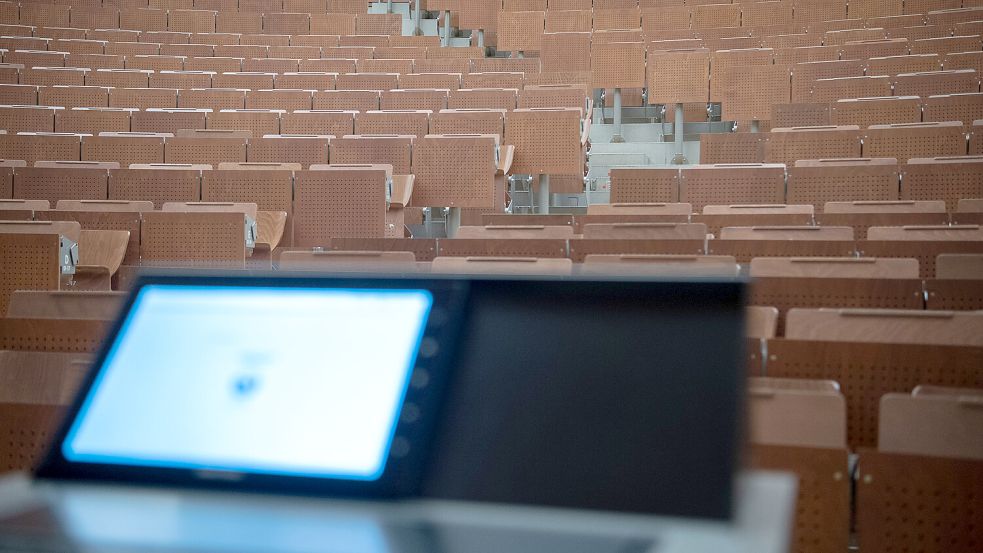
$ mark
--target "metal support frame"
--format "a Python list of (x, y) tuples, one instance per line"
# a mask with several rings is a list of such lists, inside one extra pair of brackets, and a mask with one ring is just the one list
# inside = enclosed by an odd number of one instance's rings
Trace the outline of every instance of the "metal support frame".
[(418, 36), (422, 35), (421, 22), (421, 6), (422, 0), (414, 0), (413, 21), (413, 36)]
[(535, 188), (533, 196), (534, 198), (534, 212), (537, 214), (549, 214), (550, 200), (551, 196), (550, 189), (549, 175), (540, 175), (537, 186)]
[(442, 46), (447, 48), (450, 44), (451, 26), (451, 13), (449, 10), (445, 10), (444, 13), (445, 30), (444, 34), (442, 38)]
[(622, 120), (623, 116), (622, 109), (623, 105), (622, 100), (622, 93), (621, 88), (615, 88), (613, 101), (614, 105), (614, 112), (613, 116), (614, 128), (614, 133), (610, 143), (624, 143), (625, 140), (622, 134)]
[(391, 0), (387, 0), (386, 3), (386, 13), (391, 15), (392, 11), (392, 7), (393, 1)]
[[(484, 47), (484, 29), (478, 29), (473, 32), (473, 37), (472, 44), (479, 47)], [(475, 35), (477, 44), (474, 44), (475, 40), (474, 39)]]
[(445, 233), (447, 238), (455, 238), (460, 227), (462, 214), (461, 208), (457, 207), (452, 207), (447, 209), (445, 223)]
[(760, 130), (760, 121), (758, 120), (752, 120), (750, 124), (750, 132), (754, 133), (758, 133)]
[(674, 132), (675, 154), (673, 160), (673, 164), (685, 164), (687, 161), (684, 154), (684, 133), (685, 129), (684, 124), (684, 105), (678, 102), (675, 106), (675, 115), (673, 128)]

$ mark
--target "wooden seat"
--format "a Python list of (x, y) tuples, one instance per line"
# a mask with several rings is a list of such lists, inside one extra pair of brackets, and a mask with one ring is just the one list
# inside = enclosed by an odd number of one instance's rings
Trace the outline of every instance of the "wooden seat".
[(207, 267), (241, 269), (245, 267), (246, 245), (244, 240), (246, 220), (243, 213), (156, 212), (143, 213), (141, 232), (141, 265), (163, 267)]
[(700, 211), (707, 205), (734, 204), (743, 202), (759, 204), (784, 204), (784, 190), (785, 168), (781, 165), (751, 164), (717, 164), (709, 165), (686, 166), (681, 170), (680, 201), (691, 203), (694, 209)]
[(214, 164), (224, 162), (247, 162), (246, 152), (248, 139), (239, 131), (215, 129), (209, 129), (206, 131), (196, 130), (189, 132), (179, 132), (177, 136), (167, 140), (165, 150), (165, 161), (169, 164)]
[(972, 280), (983, 279), (983, 254), (944, 254), (937, 257), (936, 268), (936, 279), (961, 280)]
[[(280, 117), (284, 110), (250, 109), (225, 109), (208, 114), (206, 124), (209, 130), (230, 130), (249, 131), (252, 137), (260, 137), (267, 134), (280, 134)], [(247, 92), (247, 103), (249, 94)]]
[(917, 123), (922, 121), (922, 102), (917, 96), (891, 96), (882, 97), (840, 99), (831, 105), (831, 123), (838, 126), (855, 125), (861, 128), (866, 128), (872, 125), (878, 125), (898, 123)]
[(874, 125), (868, 128), (863, 138), (863, 151), (865, 157), (892, 157), (905, 164), (911, 158), (927, 158), (939, 156), (960, 156), (966, 153), (966, 136), (961, 122), (950, 122), (897, 124), (887, 125)]
[(700, 135), (700, 164), (745, 163), (764, 163), (767, 145), (772, 133), (732, 133), (705, 133)]
[(165, 202), (182, 201), (197, 201), (201, 196), (201, 169), (190, 166), (160, 166), (151, 164), (142, 167), (137, 166), (112, 170), (109, 173), (108, 194), (109, 200), (152, 201), (155, 209), (161, 208)]
[(365, 112), (361, 112), (355, 116), (355, 133), (362, 135), (407, 135), (422, 137), (429, 133), (429, 122), (431, 114), (430, 110), (371, 110)]
[(457, 239), (565, 239), (573, 237), (573, 226), (523, 225), (487, 225), (485, 226), (461, 226), (453, 237)]
[[(177, 107), (184, 109), (192, 108), (199, 109), (208, 109), (214, 112), (224, 109), (243, 109), (245, 105), (245, 95), (247, 91), (241, 89), (197, 88), (182, 89), (177, 100)], [(199, 128), (197, 127), (184, 127), (188, 128)]]
[(505, 144), (515, 145), (515, 156), (512, 166), (513, 172), (521, 174), (583, 176), (585, 159), (584, 145), (586, 141), (585, 130), (581, 123), (582, 110), (567, 108), (538, 108), (534, 109), (517, 109), (509, 113), (506, 118)]
[(791, 277), (810, 278), (832, 278), (836, 279), (849, 278), (894, 279), (920, 279), (918, 264), (916, 259), (884, 259), (848, 257), (844, 258), (754, 258), (750, 266), (750, 276), (757, 278), (787, 278)]
[(959, 157), (913, 158), (902, 169), (902, 177), (901, 200), (945, 200), (946, 209), (951, 212), (956, 210), (960, 199), (969, 198), (983, 198), (983, 156), (963, 156)]
[(500, 139), (504, 137), (504, 125), (506, 114), (506, 109), (469, 109), (443, 109), (431, 116), (430, 127), (431, 134), (471, 134), (498, 135)]
[(964, 93), (933, 95), (924, 100), (924, 121), (936, 122), (941, 121), (961, 121), (966, 125), (972, 125), (974, 121), (983, 119), (983, 93), (968, 92)]
[(82, 138), (81, 157), (83, 161), (117, 162), (121, 167), (127, 167), (132, 164), (164, 163), (164, 139), (173, 136), (167, 133), (109, 132), (103, 132), (96, 136), (86, 136)]
[(545, 275), (562, 276), (572, 274), (572, 262), (568, 259), (525, 257), (482, 257), (468, 256), (466, 257), (436, 257), (431, 264), (431, 272), (441, 274), (480, 274), (517, 275)]
[[(202, 172), (201, 201), (206, 202), (245, 202), (255, 204), (258, 210), (284, 213), (284, 223), (286, 231), (286, 243), (290, 244), (292, 240), (290, 231), (293, 211), (293, 166), (272, 163), (260, 164), (237, 164), (229, 166), (221, 165), (220, 170)], [(254, 216), (260, 223), (262, 217)], [(277, 244), (284, 238), (281, 234)]]
[(415, 137), (404, 135), (391, 135), (387, 136), (347, 136), (332, 140), (330, 156), (331, 162), (335, 164), (387, 164), (393, 166), (393, 173), (399, 175), (407, 175), (412, 173), (411, 162), (411, 153)]
[(827, 202), (822, 213), (818, 218), (819, 224), (837, 226), (853, 226), (857, 239), (866, 240), (868, 228), (875, 226), (940, 225), (947, 224), (949, 218), (943, 201), (855, 201), (853, 202)]
[(413, 206), (435, 206), (504, 209), (506, 185), (504, 175), (509, 169), (507, 165), (510, 158), (511, 146), (499, 146), (498, 135), (428, 135), (416, 140), (413, 150), (413, 172), (416, 176), (415, 191), (412, 201)]
[(779, 128), (772, 129), (769, 140), (765, 148), (765, 160), (769, 163), (784, 163), (792, 167), (797, 160), (812, 159), (861, 158), (861, 132), (858, 126), (829, 126), (827, 127), (800, 127), (783, 129)]
[(691, 221), (706, 224), (708, 233), (718, 237), (721, 229), (725, 227), (758, 226), (805, 226), (813, 224), (814, 214), (814, 207), (810, 205), (762, 204), (758, 205), (705, 205), (702, 214), (694, 214)]
[(734, 258), (729, 256), (636, 254), (590, 254), (584, 256), (580, 271), (581, 275), (638, 275), (661, 276), (719, 276), (732, 277), (738, 274), (739, 268)]
[(62, 248), (71, 248), (71, 242), (77, 243), (80, 230), (78, 223), (4, 222), (0, 224), (0, 246), (4, 259), (23, 259), (22, 263), (7, 264), (0, 273), (0, 315), (6, 315), (10, 296), (16, 290), (32, 289), (37, 290), (56, 290), (60, 289), (62, 266), (60, 255)]
[(673, 223), (669, 222), (661, 223), (623, 222), (625, 223), (591, 223), (583, 226), (583, 238), (588, 239), (634, 239), (657, 240), (699, 240), (706, 237), (707, 231), (706, 225), (699, 223)]
[(387, 191), (393, 172), (392, 165), (314, 165), (308, 170), (295, 173), (295, 204), (293, 228), (294, 245), (305, 247), (324, 246), (334, 237), (382, 238), (385, 234)]
[(548, 239), (480, 238), (478, 239), (450, 239), (438, 240), (436, 257), (503, 257), (512, 258), (516, 257), (549, 258), (567, 258), (567, 239)]
[(278, 268), (283, 271), (315, 271), (327, 273), (365, 273), (388, 272), (411, 273), (417, 272), (417, 263), (415, 255), (411, 252), (401, 251), (336, 251), (314, 250), (295, 251), (291, 250), (282, 252), (279, 257)]
[(868, 240), (888, 240), (906, 241), (957, 241), (961, 242), (970, 241), (983, 241), (983, 228), (978, 225), (962, 225), (958, 226), (940, 225), (912, 225), (896, 227), (871, 227), (868, 231)]
[(108, 180), (108, 167), (101, 164), (81, 164), (77, 163), (70, 166), (19, 168), (14, 175), (13, 195), (18, 198), (32, 200), (46, 200), (53, 204), (62, 199), (70, 198), (90, 200), (105, 200)]
[(380, 105), (380, 90), (342, 90), (320, 90), (315, 92), (313, 98), (313, 109), (318, 110), (347, 110), (363, 112), (373, 110), (378, 110)]
[(31, 165), (40, 160), (55, 160), (76, 161), (80, 160), (81, 141), (82, 135), (71, 133), (20, 133), (16, 134), (0, 134), (0, 159), (21, 160)]
[(514, 110), (517, 106), (517, 99), (518, 91), (514, 88), (472, 88), (466, 79), (465, 83), (466, 88), (450, 91), (448, 99), (448, 109), (500, 109), (508, 111)]
[(888, 158), (846, 158), (835, 159), (800, 160), (788, 168), (788, 186), (787, 197), (790, 202), (812, 204), (818, 213), (822, 213), (828, 201), (898, 201), (899, 175), (897, 160)]
[(983, 313), (969, 312), (875, 309), (791, 309), (787, 316), (786, 336), (791, 339), (887, 343), (983, 346)]
[(63, 109), (55, 107), (28, 105), (0, 105), (0, 127), (11, 133), (24, 131), (31, 132), (54, 132), (55, 114)]
[(613, 204), (622, 204), (663, 202), (670, 203), (679, 201), (680, 193), (680, 173), (679, 169), (659, 168), (615, 168), (610, 171), (611, 187), (611, 194), (610, 199)]

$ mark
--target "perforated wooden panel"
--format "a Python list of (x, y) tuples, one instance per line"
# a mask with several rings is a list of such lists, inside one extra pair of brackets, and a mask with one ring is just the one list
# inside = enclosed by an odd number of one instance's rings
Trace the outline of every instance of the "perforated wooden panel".
[(355, 90), (351, 91), (339, 90), (335, 91), (330, 90), (326, 91), (318, 91), (314, 93), (313, 105), (315, 110), (341, 110), (364, 111), (375, 110), (379, 109), (380, 97), (379, 91), (375, 90)]
[(29, 166), (38, 160), (53, 161), (79, 161), (80, 140), (78, 135), (41, 135), (0, 135), (0, 159), (9, 159), (24, 160)]
[(784, 203), (785, 179), (784, 167), (772, 165), (767, 166), (757, 165), (723, 165), (686, 167), (681, 171), (679, 200), (692, 204), (695, 211), (701, 211), (705, 205), (720, 205), (748, 203), (755, 204)]
[(440, 90), (416, 89), (409, 90), (398, 89), (389, 91), (383, 91), (381, 97), (381, 110), (427, 110), (435, 113), (447, 107), (448, 90), (444, 89)]
[(80, 87), (68, 86), (55, 86), (38, 89), (37, 100), (38, 105), (61, 106), (67, 109), (74, 107), (108, 107), (109, 93), (108, 88), (89, 86)]
[(246, 138), (208, 138), (176, 137), (167, 139), (165, 151), (165, 163), (204, 164), (214, 165), (223, 162), (246, 162)]
[(378, 90), (390, 90), (395, 88), (399, 88), (399, 74), (391, 73), (344, 73), (338, 75), (336, 84), (337, 90), (341, 91)]
[(700, 163), (705, 164), (730, 163), (761, 163), (765, 161), (765, 149), (770, 137), (770, 133), (706, 133), (700, 135)]
[(706, 103), (709, 97), (709, 79), (710, 55), (708, 50), (696, 50), (694, 51), (660, 52), (651, 52), (648, 61), (649, 104)]
[(790, 103), (790, 78), (788, 70), (784, 66), (772, 65), (755, 65), (753, 66), (724, 68), (718, 72), (714, 70), (714, 78), (710, 84), (710, 100), (722, 103), (722, 117), (727, 120), (770, 120), (772, 104)]
[(562, 239), (443, 239), (438, 241), (437, 248), (437, 255), (441, 257), (522, 257), (567, 258), (567, 241)]
[(785, 104), (773, 106), (772, 123), (773, 128), (797, 127), (806, 126), (825, 126), (830, 125), (830, 106), (827, 104), (816, 104), (805, 103), (801, 104)]
[(843, 165), (841, 166), (809, 167), (788, 167), (787, 202), (791, 204), (812, 204), (818, 213), (822, 212), (827, 201), (890, 201), (899, 199), (899, 174), (897, 165)]
[(94, 353), (101, 343), (109, 324), (103, 321), (85, 320), (20, 319), (9, 318), (0, 320), (0, 350), (49, 352)]
[(227, 170), (202, 172), (201, 202), (235, 202), (256, 203), (258, 210), (273, 211), (285, 211), (289, 215), (292, 211), (293, 175), (291, 171), (277, 170)]
[(765, 160), (770, 163), (784, 163), (792, 166), (798, 159), (860, 158), (861, 154), (860, 130), (849, 127), (808, 127), (806, 128), (773, 129), (768, 143), (765, 149)]
[(701, 240), (673, 239), (667, 240), (636, 240), (614, 239), (575, 239), (569, 241), (569, 257), (576, 263), (583, 263), (587, 255), (703, 255), (705, 251), (705, 242)]
[(910, 50), (912, 54), (936, 53), (942, 55), (951, 53), (968, 52), (975, 52), (981, 50), (981, 39), (979, 35), (973, 36), (960, 36), (933, 38), (914, 40), (910, 42)]
[(815, 342), (780, 340), (773, 340), (768, 343), (769, 356), (766, 369), (769, 376), (792, 378), (826, 379), (838, 382), (847, 401), (847, 426), (848, 442), (851, 448), (874, 447), (877, 439), (880, 398), (887, 393), (908, 393), (917, 385), (933, 385), (957, 387), (983, 387), (983, 374), (979, 371), (983, 358), (983, 348), (902, 344), (869, 344), (842, 342)]
[(581, 110), (573, 109), (517, 109), (507, 115), (505, 142), (516, 147), (512, 168), (513, 172), (523, 174), (548, 174), (582, 176), (584, 169), (584, 151), (581, 145)]
[(204, 129), (206, 125), (206, 112), (202, 111), (139, 111), (131, 113), (130, 126), (133, 132), (144, 132), (175, 133), (179, 130), (186, 129)]
[(502, 137), (504, 133), (505, 110), (490, 109), (488, 110), (443, 110), (439, 113), (435, 113), (431, 118), (430, 129), (433, 134), (493, 134)]
[(565, 33), (588, 32), (592, 30), (592, 10), (588, 9), (554, 9), (552, 8), (546, 11), (545, 20), (545, 29), (546, 33)]
[(967, 125), (972, 125), (975, 120), (983, 120), (983, 93), (966, 93), (964, 94), (948, 94), (924, 98), (924, 109), (923, 120), (927, 122), (952, 121), (960, 121)]
[(204, 10), (170, 10), (168, 14), (168, 29), (174, 31), (196, 33), (210, 33), (215, 31), (215, 24), (216, 12)]
[(201, 197), (200, 171), (194, 170), (117, 169), (109, 171), (109, 199), (113, 200), (146, 201), (153, 201), (155, 209), (160, 209), (165, 202), (188, 202), (199, 201)]
[(411, 174), (411, 150), (414, 138), (410, 136), (394, 136), (390, 137), (357, 137), (337, 138), (331, 142), (330, 159), (332, 164), (388, 164), (393, 166), (393, 173), (399, 175)]
[(856, 60), (839, 60), (835, 61), (824, 61), (801, 63), (792, 66), (792, 102), (812, 102), (812, 92), (816, 79), (859, 77), (864, 75), (865, 62)]
[(165, 71), (184, 71), (184, 57), (158, 55), (144, 56), (139, 56), (132, 56), (127, 58), (127, 68), (134, 69), (152, 70), (156, 72)]
[(397, 14), (367, 14), (363, 15), (359, 15), (356, 21), (356, 34), (365, 35), (397, 35), (401, 34), (401, 26), (402, 18)]
[(34, 67), (36, 68), (20, 69), (20, 83), (25, 84), (43, 86), (64, 85), (81, 86), (85, 84), (87, 69), (54, 67), (50, 68)]
[(378, 168), (335, 168), (323, 170), (297, 172), (295, 180), (294, 246), (323, 246), (335, 237), (383, 238), (385, 229), (385, 196), (386, 170)]
[(938, 71), (897, 75), (895, 82), (895, 94), (907, 96), (921, 96), (925, 97), (938, 94), (965, 93), (978, 93), (980, 86), (979, 75), (973, 70), (957, 70), (953, 71)]
[(35, 106), (0, 106), (0, 127), (11, 134), (22, 131), (33, 132), (54, 132), (54, 118), (56, 111), (65, 111), (47, 107)]
[(65, 210), (49, 210), (37, 212), (36, 220), (61, 221), (73, 221), (78, 222), (83, 230), (105, 230), (128, 231), (130, 235), (123, 261), (124, 265), (136, 265), (139, 261), (140, 214), (136, 212), (77, 211)]
[[(8, 199), (12, 198), (13, 167), (0, 167), (0, 199)], [(0, 205), (0, 209), (10, 209), (6, 206)], [(4, 215), (9, 216), (9, 212)], [(28, 217), (29, 220), (32, 217)]]
[(496, 177), (496, 140), (490, 135), (480, 137), (468, 136), (446, 136), (430, 135), (416, 141), (413, 154), (413, 171), (416, 177), (411, 205), (418, 206), (493, 208), (505, 206), (504, 182)]
[(870, 551), (908, 551), (920, 553), (966, 553), (978, 551), (983, 539), (983, 530), (978, 523), (980, 516), (979, 498), (983, 491), (983, 461), (902, 455), (866, 450), (860, 454), (857, 490), (857, 530), (860, 547)]
[(64, 132), (96, 134), (102, 132), (129, 132), (131, 128), (129, 110), (118, 108), (101, 108), (97, 109), (81, 108), (82, 109), (60, 110), (55, 117), (55, 132)]
[(330, 35), (350, 35), (355, 34), (356, 18), (354, 15), (346, 15), (335, 13), (329, 14), (312, 14), (310, 22), (312, 34)]
[(3, 268), (0, 272), (0, 315), (6, 315), (11, 293), (16, 290), (59, 290), (60, 267), (59, 262), (59, 237), (55, 234), (14, 234), (0, 233), (0, 255), (4, 260)]
[(305, 168), (312, 164), (326, 164), (329, 159), (329, 138), (318, 136), (291, 137), (283, 136), (252, 139), (248, 146), (247, 157), (249, 162), (272, 163), (298, 163)]
[(429, 131), (429, 124), (430, 112), (424, 110), (408, 111), (392, 111), (373, 111), (358, 113), (355, 118), (355, 134), (368, 135), (374, 134), (389, 135), (402, 135), (425, 136)]
[(959, 122), (945, 123), (900, 124), (894, 125), (876, 125), (869, 128), (865, 134), (863, 150), (865, 157), (893, 157), (904, 163), (913, 158), (925, 158), (941, 156), (956, 156), (965, 155), (967, 146), (965, 131)]
[(34, 469), (47, 451), (50, 442), (66, 410), (63, 406), (16, 403), (2, 403), (0, 407), (0, 473), (11, 471), (30, 471)]
[(177, 108), (177, 90), (169, 89), (127, 88), (111, 88), (109, 95), (109, 107), (125, 107), (141, 109), (154, 108)]
[(846, 450), (823, 449), (753, 444), (750, 449), (749, 465), (755, 469), (792, 471), (799, 479), (793, 534), (793, 550), (801, 553), (822, 553), (847, 550), (850, 531), (850, 482)]
[(591, 84), (592, 88), (622, 88), (641, 87), (645, 86), (646, 76), (645, 61), (646, 53), (644, 43), (616, 42), (615, 43), (593, 44), (591, 51), (591, 67), (592, 75)]
[(855, 245), (852, 241), (772, 240), (711, 240), (708, 244), (710, 254), (717, 255), (731, 255), (740, 263), (745, 264), (758, 257), (849, 257), (854, 255)]
[(920, 122), (922, 115), (921, 99), (915, 97), (886, 97), (882, 98), (870, 98), (841, 100), (831, 104), (831, 120), (833, 125), (855, 125), (865, 128), (872, 125), (898, 123)]
[(462, 75), (455, 73), (407, 73), (399, 76), (399, 88), (408, 89), (438, 89), (455, 90), (461, 87)]
[(276, 111), (258, 110), (254, 111), (244, 110), (225, 110), (218, 112), (212, 112), (206, 116), (206, 128), (221, 130), (246, 130), (251, 132), (253, 137), (261, 137), (266, 134), (280, 134), (280, 114)]
[(141, 230), (141, 266), (245, 268), (245, 216), (240, 213), (160, 212), (148, 212), (143, 215)]
[(958, 159), (917, 160), (902, 167), (902, 181), (901, 198), (905, 200), (944, 200), (948, 211), (956, 211), (959, 199), (983, 197), (983, 157), (977, 156)]
[(615, 203), (640, 203), (663, 202), (679, 202), (679, 187), (680, 183), (679, 170), (666, 168), (622, 169), (615, 168), (610, 171), (611, 187), (611, 195), (610, 202)]
[(545, 12), (538, 11), (532, 12), (502, 12), (498, 13), (498, 49), (515, 52), (539, 52), (542, 47), (542, 38), (545, 31)]
[[(543, 71), (590, 71), (591, 55), (591, 34), (587, 32), (551, 32), (543, 35), (541, 57)], [(588, 31), (590, 12), (586, 12), (588, 17)]]
[(474, 72), (464, 75), (462, 79), (463, 88), (470, 89), (514, 89), (521, 90), (526, 82), (526, 74), (521, 72), (495, 72)]
[[(139, 88), (146, 89), (149, 85), (149, 79), (152, 73), (146, 70), (132, 69), (98, 69), (88, 73), (85, 78), (85, 84), (91, 86), (122, 88)], [(154, 83), (159, 84), (159, 81)], [(159, 88), (163, 86), (156, 86)]]
[(197, 89), (181, 90), (177, 100), (178, 108), (210, 109), (216, 112), (223, 109), (244, 109), (245, 91), (230, 89)]
[(82, 169), (28, 168), (18, 168), (14, 176), (13, 193), (14, 198), (35, 200), (40, 199), (49, 201), (53, 205), (60, 199), (106, 199), (107, 174), (105, 170), (95, 169)]
[(83, 161), (118, 162), (121, 167), (127, 167), (131, 164), (152, 163), (164, 163), (164, 138), (159, 136), (130, 136), (85, 136), (82, 141), (81, 152)]

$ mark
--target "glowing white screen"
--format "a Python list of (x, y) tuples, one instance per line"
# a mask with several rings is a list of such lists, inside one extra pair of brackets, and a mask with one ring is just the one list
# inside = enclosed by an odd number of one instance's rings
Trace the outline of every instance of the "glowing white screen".
[(143, 287), (126, 320), (61, 448), (69, 461), (373, 480), (382, 474), (415, 358), (433, 299), (425, 290), (315, 289), (225, 287), (190, 287), (155, 285)]

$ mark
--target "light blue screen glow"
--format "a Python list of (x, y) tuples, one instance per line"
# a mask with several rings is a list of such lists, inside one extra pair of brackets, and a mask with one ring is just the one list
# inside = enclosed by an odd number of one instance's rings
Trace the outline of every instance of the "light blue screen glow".
[(308, 289), (150, 285), (141, 290), (61, 448), (68, 461), (369, 480), (379, 479), (383, 471), (405, 393), (432, 302), (431, 293), (421, 290)]

